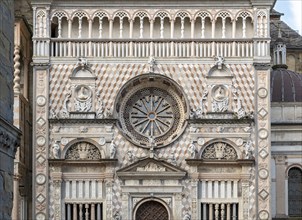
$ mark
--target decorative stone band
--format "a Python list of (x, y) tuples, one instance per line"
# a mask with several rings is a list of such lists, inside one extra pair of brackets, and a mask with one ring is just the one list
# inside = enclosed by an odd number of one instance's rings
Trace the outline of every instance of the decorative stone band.
[(13, 158), (17, 150), (17, 148), (20, 144), (20, 138), (21, 132), (15, 127), (11, 125), (5, 120), (0, 116), (0, 150), (5, 152), (12, 156)]

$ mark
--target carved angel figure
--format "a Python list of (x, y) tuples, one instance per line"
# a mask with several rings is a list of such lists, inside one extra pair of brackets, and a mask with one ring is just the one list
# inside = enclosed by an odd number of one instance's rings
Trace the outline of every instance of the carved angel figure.
[(110, 159), (114, 159), (116, 154), (116, 146), (113, 140), (112, 141), (110, 145)]
[(135, 158), (135, 156), (131, 150), (130, 149), (127, 153), (129, 161), (132, 162)]
[(55, 159), (59, 159), (60, 157), (60, 150), (59, 141), (57, 141), (53, 144), (52, 148), (52, 152), (54, 160)]

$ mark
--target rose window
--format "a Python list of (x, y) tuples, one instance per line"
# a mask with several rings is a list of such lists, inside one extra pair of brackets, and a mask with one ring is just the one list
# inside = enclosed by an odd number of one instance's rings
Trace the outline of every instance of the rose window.
[(129, 81), (121, 90), (116, 101), (116, 111), (119, 121), (118, 125), (122, 132), (128, 140), (137, 145), (143, 147), (150, 147), (150, 138), (155, 141), (155, 147), (162, 147), (174, 141), (184, 130), (188, 111), (186, 101), (179, 87), (171, 80), (166, 77), (156, 74), (144, 74)]

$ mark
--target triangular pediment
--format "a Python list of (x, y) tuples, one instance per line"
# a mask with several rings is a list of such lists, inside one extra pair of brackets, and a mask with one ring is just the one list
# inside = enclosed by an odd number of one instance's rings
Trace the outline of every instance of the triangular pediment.
[(181, 179), (186, 175), (186, 171), (176, 166), (165, 161), (159, 160), (152, 158), (147, 158), (138, 161), (130, 165), (120, 169), (116, 172), (118, 176), (122, 179), (146, 179), (150, 178), (155, 179)]

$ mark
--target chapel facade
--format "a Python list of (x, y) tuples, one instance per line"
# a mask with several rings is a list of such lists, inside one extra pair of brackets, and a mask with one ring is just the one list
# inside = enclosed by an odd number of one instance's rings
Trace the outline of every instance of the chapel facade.
[(270, 163), (271, 159), (270, 120), (270, 25), (269, 16), (274, 0), (258, 1), (184, 1), (180, 6), (178, 1), (159, 2), (155, 1), (63, 1), (33, 0), (33, 73), (34, 77), (33, 148), (33, 217), (39, 219), (187, 219), (271, 219)]

